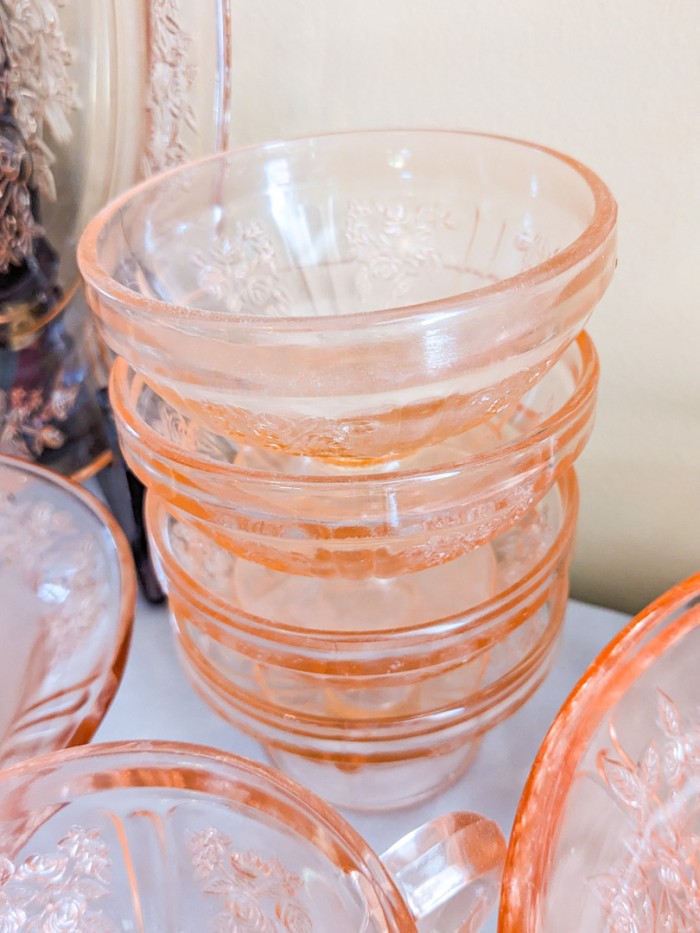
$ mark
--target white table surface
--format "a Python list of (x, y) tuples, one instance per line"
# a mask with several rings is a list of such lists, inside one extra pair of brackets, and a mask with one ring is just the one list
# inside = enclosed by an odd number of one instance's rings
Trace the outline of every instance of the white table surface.
[[(588, 664), (628, 620), (626, 616), (610, 610), (569, 601), (563, 638), (556, 664), (542, 687), (517, 713), (486, 736), (475, 764), (459, 781), (437, 797), (411, 809), (384, 814), (344, 814), (379, 854), (402, 835), (434, 816), (456, 810), (473, 810), (496, 820), (508, 837), (519, 798), (533, 759), (552, 718)], [(261, 746), (213, 713), (190, 687), (178, 664), (166, 609), (139, 604), (131, 650), (121, 687), (93, 741), (113, 741), (135, 739), (161, 739), (210, 745), (262, 761), (267, 761)]]

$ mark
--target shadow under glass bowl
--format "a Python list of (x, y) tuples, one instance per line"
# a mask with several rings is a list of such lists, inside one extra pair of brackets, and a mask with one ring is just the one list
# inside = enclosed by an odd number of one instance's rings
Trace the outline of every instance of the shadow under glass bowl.
[(525, 515), (573, 464), (585, 446), (593, 426), (599, 370), (597, 355), (589, 337), (583, 332), (548, 374), (524, 396), (508, 416), (500, 416), (440, 445), (390, 463), (356, 469), (254, 448), (238, 448), (165, 402), (138, 374), (118, 359), (112, 373), (111, 396), (120, 442), (127, 462), (140, 479), (166, 502), (172, 514), (197, 527), (242, 557), (274, 568), (299, 574), (356, 579), (393, 576), (434, 567), (458, 557), (490, 540)]
[[(183, 666), (192, 684), (218, 713), (262, 742), (275, 763), (337, 805), (367, 810), (410, 805), (441, 790), (471, 764), (482, 734), (519, 708), (543, 680), (555, 655), (568, 595), (568, 573), (578, 505), (575, 475), (572, 469), (523, 521), (488, 545), (497, 568), (492, 597), (442, 618), (436, 614), (413, 626), (397, 615), (369, 623), (365, 629), (345, 630), (323, 626), (332, 615), (333, 580), (309, 581), (308, 626), (294, 625), (277, 616), (252, 615), (237, 586), (243, 561), (168, 515), (166, 507), (150, 493), (146, 509), (154, 555), (170, 600), (171, 617)], [(392, 582), (398, 591), (412, 575), (402, 575)], [(275, 590), (272, 570), (268, 589)]]
[(127, 541), (107, 509), (84, 489), (46, 469), (10, 457), (0, 456), (0, 589), (4, 606), (0, 615), (0, 643), (6, 648), (0, 657), (0, 767), (35, 755), (89, 741), (105, 714), (122, 678), (135, 610), (136, 590), (133, 563)]
[(182, 167), (137, 186), (95, 217), (80, 240), (79, 263), (106, 344), (148, 378), (164, 397), (214, 431), (240, 443), (281, 449), (299, 455), (346, 460), (382, 460), (440, 442), (508, 408), (543, 376), (581, 329), (610, 282), (615, 263), (616, 205), (609, 191), (593, 172), (569, 157), (525, 141), (458, 131), (383, 130), (306, 138), (238, 149)]
[(635, 617), (592, 663), (558, 713), (538, 752), (516, 815), (502, 892), (499, 928), (504, 933), (592, 933), (615, 930), (700, 930), (700, 911), (697, 894), (700, 881), (700, 737), (698, 658), (700, 651), (700, 575), (695, 575), (672, 588)]

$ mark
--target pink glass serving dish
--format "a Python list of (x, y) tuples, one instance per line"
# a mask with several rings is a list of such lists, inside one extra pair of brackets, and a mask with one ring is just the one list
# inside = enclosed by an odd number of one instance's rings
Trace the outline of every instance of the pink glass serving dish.
[(270, 769), (217, 750), (178, 744), (137, 742), (95, 746), (44, 756), (0, 774), (0, 921), (5, 931), (64, 931), (68, 933), (126, 933), (133, 931), (187, 931), (191, 933), (327, 933), (331, 929), (340, 933), (464, 933), (476, 929), (496, 897), (506, 842), (493, 822), (467, 813), (450, 813), (414, 830), (379, 858), (339, 814), (309, 792)]
[(599, 363), (591, 340), (585, 333), (567, 348), (559, 362), (516, 404), (509, 416), (494, 416), (489, 422), (402, 460), (363, 468), (350, 468), (250, 447), (239, 449), (224, 437), (214, 434), (163, 400), (142, 377), (118, 359), (112, 373), (111, 396), (122, 449), (131, 468), (182, 520), (195, 525), (241, 557), (298, 574), (363, 579), (426, 569), (460, 556), (492, 538), (527, 513), (580, 455), (593, 426)]
[(0, 767), (24, 758), (88, 741), (100, 723), (119, 684), (126, 659), (135, 606), (136, 591), (133, 565), (128, 544), (110, 513), (85, 490), (47, 470), (10, 457), (0, 456), (0, 591), (2, 595), (0, 629)]
[(700, 578), (698, 574), (673, 588), (634, 619), (589, 668), (557, 716), (540, 749), (522, 798), (513, 831), (503, 889), (499, 930), (503, 933), (652, 933), (689, 933), (700, 929), (700, 681)]
[(396, 130), (338, 134), (242, 148), (179, 168), (136, 187), (101, 212), (84, 232), (78, 257), (104, 340), (177, 408), (234, 442), (276, 448), (299, 455), (346, 460), (375, 460), (399, 456), (453, 436), (511, 407), (548, 369), (580, 331), (608, 285), (615, 263), (616, 204), (600, 179), (580, 163), (546, 148), (517, 140), (465, 132)]
[[(169, 594), (171, 616), (183, 666), (194, 686), (218, 713), (262, 742), (276, 765), (338, 806), (367, 810), (406, 806), (436, 793), (456, 778), (472, 763), (482, 734), (522, 705), (544, 678), (555, 655), (568, 593), (568, 569), (577, 510), (576, 482), (572, 469), (520, 523), (484, 547), (485, 555), (467, 554), (471, 562), (441, 565), (439, 579), (432, 570), (381, 581), (364, 582), (302, 577), (251, 565), (169, 514), (166, 505), (149, 493), (147, 520), (159, 573)], [(459, 578), (470, 573), (490, 575), (467, 586)]]

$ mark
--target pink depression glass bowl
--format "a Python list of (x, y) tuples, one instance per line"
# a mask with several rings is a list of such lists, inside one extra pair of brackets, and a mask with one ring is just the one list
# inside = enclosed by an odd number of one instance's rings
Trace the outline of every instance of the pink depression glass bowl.
[(457, 933), (477, 927), (495, 900), (506, 846), (496, 824), (468, 813), (450, 813), (414, 830), (379, 857), (336, 811), (274, 770), (214, 749), (179, 744), (135, 742), (93, 746), (45, 756), (0, 774), (0, 914), (6, 931), (64, 931), (70, 933), (125, 933), (140, 931), (307, 933), (415, 933), (429, 929), (438, 933)]
[(499, 930), (503, 933), (598, 933), (676, 931), (700, 931), (700, 679), (697, 671), (700, 654), (700, 574), (677, 585), (636, 617), (593, 663), (558, 714), (539, 751), (523, 795), (513, 831), (503, 889)]
[(582, 333), (548, 374), (522, 398), (508, 416), (494, 416), (489, 422), (448, 441), (397, 462), (356, 469), (253, 448), (240, 449), (198, 425), (193, 418), (172, 408), (121, 360), (114, 365), (111, 394), (122, 449), (131, 468), (183, 520), (193, 524), (242, 557), (293, 573), (356, 579), (393, 576), (438, 565), (479, 546), (521, 518), (571, 466), (587, 442), (593, 425), (598, 377), (598, 359), (590, 338)]
[[(408, 806), (443, 789), (471, 764), (482, 734), (516, 710), (542, 682), (555, 655), (568, 593), (568, 570), (577, 510), (576, 480), (572, 469), (522, 522), (487, 545), (497, 570), (491, 597), (440, 618), (439, 611), (449, 602), (434, 589), (435, 613), (418, 622), (412, 616), (402, 617), (394, 608), (417, 602), (416, 593), (402, 593), (412, 574), (390, 581), (381, 601), (370, 591), (371, 610), (384, 605), (388, 617), (370, 615), (364, 628), (335, 624), (358, 582), (339, 581), (347, 590), (338, 596), (338, 581), (296, 577), (266, 570), (268, 597), (260, 584), (254, 609), (284, 605), (285, 591), (277, 598), (275, 573), (307, 586), (306, 625), (302, 606), (295, 605), (284, 615), (262, 617), (249, 611), (250, 585), (242, 597), (238, 589), (243, 561), (173, 518), (151, 493), (148, 500), (147, 519), (159, 572), (169, 593), (171, 615), (183, 666), (196, 689), (219, 714), (261, 741), (276, 764), (338, 806), (367, 810)], [(362, 619), (362, 610), (352, 605), (350, 620)]]
[(79, 262), (104, 340), (177, 407), (232, 441), (316, 457), (357, 460), (388, 459), (446, 439), (508, 408), (538, 380), (580, 331), (608, 285), (615, 263), (616, 206), (609, 190), (588, 168), (563, 155), (528, 142), (467, 132), (394, 130), (338, 134), (238, 149), (182, 167), (138, 186), (102, 211), (86, 229), (79, 248)]
[(107, 509), (81, 487), (43, 468), (6, 456), (0, 456), (0, 588), (3, 604), (0, 614), (0, 697), (0, 767), (45, 752), (89, 741), (104, 715), (119, 684), (126, 659), (135, 607), (136, 589), (132, 557), (126, 539)]

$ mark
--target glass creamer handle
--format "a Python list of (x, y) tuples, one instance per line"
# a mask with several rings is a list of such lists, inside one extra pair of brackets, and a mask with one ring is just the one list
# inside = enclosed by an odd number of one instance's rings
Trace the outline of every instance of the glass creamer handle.
[(381, 857), (415, 919), (419, 933), (477, 933), (497, 900), (507, 847), (504, 836), (497, 824), (475, 813), (454, 812), (435, 819), (412, 831), (390, 847)]

